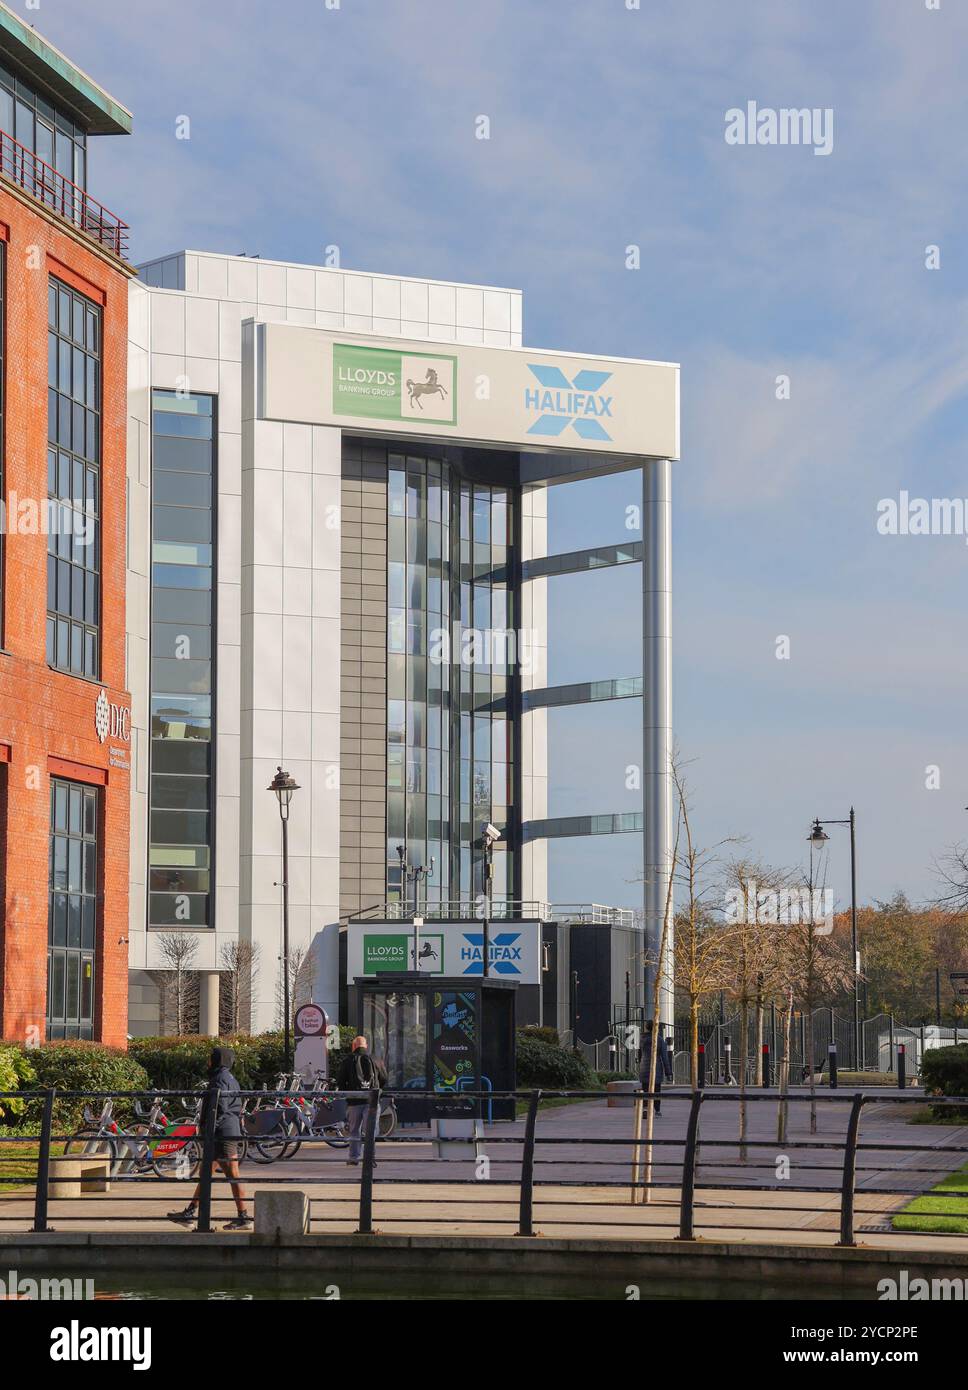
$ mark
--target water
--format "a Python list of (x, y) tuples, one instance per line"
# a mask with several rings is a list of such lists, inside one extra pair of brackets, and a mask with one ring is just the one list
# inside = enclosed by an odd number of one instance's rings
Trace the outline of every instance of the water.
[(172, 1274), (138, 1275), (130, 1271), (106, 1272), (95, 1278), (95, 1298), (108, 1300), (245, 1301), (251, 1300), (288, 1301), (342, 1300), (435, 1301), (485, 1300), (490, 1301), (628, 1301), (637, 1289), (641, 1301), (783, 1301), (871, 1299), (872, 1289), (846, 1290), (813, 1285), (733, 1279), (722, 1280), (634, 1278), (498, 1274), (460, 1275), (449, 1272), (439, 1278), (410, 1271), (384, 1274), (343, 1272), (335, 1262), (331, 1269), (295, 1274), (200, 1273), (173, 1281)]

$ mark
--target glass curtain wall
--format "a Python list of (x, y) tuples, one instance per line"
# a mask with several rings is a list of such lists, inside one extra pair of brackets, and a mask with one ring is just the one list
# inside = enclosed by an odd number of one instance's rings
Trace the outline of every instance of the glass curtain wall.
[(80, 213), (80, 207), (75, 208), (69, 183), (85, 189), (87, 182), (87, 131), (52, 105), (30, 82), (0, 65), (0, 130), (16, 139), (22, 151), (3, 141), (4, 173), (32, 188), (36, 196), (70, 216)]
[[(482, 890), (481, 831), (489, 821), (506, 831), (512, 768), (508, 692), (515, 656), (509, 576), (509, 490), (466, 480), (445, 460), (393, 453), (388, 456), (388, 599), (387, 898), (413, 900), (413, 885), (403, 885), (397, 847), (405, 844), (410, 865), (434, 865), (434, 873), (420, 885), (429, 910), (442, 902), (474, 899)], [(493, 898), (497, 904), (512, 892), (511, 852), (503, 841), (494, 856)]]
[(214, 611), (213, 607), (215, 436), (214, 400), (211, 396), (153, 391), (150, 819), (149, 842), (149, 927), (206, 927), (214, 924), (210, 901), (213, 842), (213, 769)]

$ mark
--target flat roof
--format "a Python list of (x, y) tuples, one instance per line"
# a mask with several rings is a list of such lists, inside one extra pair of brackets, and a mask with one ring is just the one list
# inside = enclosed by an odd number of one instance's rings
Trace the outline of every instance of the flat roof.
[[(514, 287), (449, 280), (439, 280), (431, 277), (381, 272), (341, 265), (337, 267), (320, 265), (313, 263), (287, 261), (259, 255), (240, 255), (218, 251), (181, 248), (167, 254), (154, 256), (149, 260), (139, 263), (137, 267), (139, 271), (168, 260), (172, 260), (187, 256), (204, 257), (296, 269), (303, 269), (338, 275), (356, 275), (371, 279), (379, 279), (452, 288), (494, 291), (523, 296), (523, 290)], [(148, 286), (152, 289), (161, 287)]]
[(43, 38), (4, 4), (0, 2), (0, 60), (7, 58), (49, 95), (52, 101), (71, 115), (92, 134), (131, 134), (133, 115), (63, 54)]

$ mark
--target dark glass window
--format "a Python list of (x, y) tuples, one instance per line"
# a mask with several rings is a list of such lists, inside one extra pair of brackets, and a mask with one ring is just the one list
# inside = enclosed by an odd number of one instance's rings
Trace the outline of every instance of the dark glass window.
[[(507, 710), (507, 679), (516, 657), (508, 589), (508, 494), (505, 489), (468, 482), (447, 462), (390, 452), (388, 456), (387, 807), (387, 894), (391, 900), (402, 896), (397, 845), (405, 843), (411, 865), (434, 863), (434, 873), (424, 884), (429, 906), (481, 892), (480, 836), (486, 822), (506, 827), (511, 776)], [(511, 854), (503, 840), (495, 857), (494, 902), (512, 893)], [(454, 649), (454, 621), (459, 617), (470, 643)]]
[(213, 853), (212, 693), (214, 688), (214, 617), (212, 583), (214, 556), (215, 437), (214, 398), (156, 390), (153, 394), (152, 474), (153, 478), (149, 882), (148, 924), (160, 928), (214, 926), (210, 873)]
[(48, 523), (47, 662), (54, 667), (96, 680), (100, 667), (100, 427), (101, 405), (100, 308), (54, 278), (49, 281), (48, 306)]
[(54, 777), (50, 790), (50, 852), (49, 863), (47, 1037), (92, 1039), (94, 1023), (95, 954), (99, 892), (98, 869), (98, 789)]
[[(0, 67), (0, 129), (24, 147), (22, 152), (4, 140), (3, 158), (6, 172), (18, 178), (23, 171), (28, 173), (37, 196), (60, 211), (72, 212), (70, 190), (62, 180), (68, 180), (82, 188), (86, 188), (86, 130), (58, 110), (26, 80)], [(18, 167), (16, 171), (11, 167), (16, 160)], [(55, 177), (54, 170), (64, 179)]]

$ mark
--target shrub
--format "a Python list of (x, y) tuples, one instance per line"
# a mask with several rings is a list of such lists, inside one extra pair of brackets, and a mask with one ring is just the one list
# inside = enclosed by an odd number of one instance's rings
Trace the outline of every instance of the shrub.
[[(18, 1045), (0, 1045), (0, 1092), (18, 1091), (31, 1085), (35, 1080), (35, 1072), (28, 1057)], [(0, 1101), (0, 1126), (9, 1120), (14, 1116), (23, 1115), (27, 1103), (21, 1098), (7, 1098)]]
[(596, 1077), (582, 1057), (560, 1047), (551, 1045), (522, 1030), (518, 1032), (516, 1043), (517, 1086), (527, 1088), (538, 1087), (554, 1089), (588, 1090), (597, 1089)]
[[(274, 1086), (277, 1077), (285, 1070), (283, 1033), (274, 1031), (257, 1035), (235, 1034), (213, 1041), (210, 1037), (194, 1035), (135, 1038), (130, 1040), (129, 1051), (144, 1067), (150, 1078), (150, 1085), (160, 1090), (190, 1091), (199, 1089), (205, 1082), (211, 1050), (216, 1044), (231, 1047), (236, 1055), (232, 1069), (244, 1091)], [(341, 1059), (349, 1051), (349, 1043), (357, 1030), (347, 1025), (339, 1028), (340, 1047), (331, 1049), (329, 1056), (329, 1070), (332, 1075)]]
[[(22, 1051), (34, 1073), (34, 1086), (38, 1091), (54, 1087), (61, 1091), (104, 1092), (121, 1091), (145, 1091), (149, 1085), (148, 1077), (143, 1067), (124, 1050), (105, 1046), (99, 1043), (76, 1040), (48, 1042), (37, 1048)], [(55, 1101), (54, 1120), (56, 1133), (81, 1124), (85, 1102), (80, 1100)], [(23, 1111), (26, 1121), (37, 1123), (42, 1111), (42, 1102), (32, 1099)], [(127, 1117), (123, 1107), (115, 1107), (118, 1118), (123, 1120)]]
[(557, 1029), (551, 1026), (537, 1025), (525, 1025), (518, 1029), (519, 1035), (523, 1035), (527, 1038), (532, 1038), (554, 1047), (560, 1047), (560, 1037)]
[[(957, 1097), (968, 1096), (968, 1044), (959, 1044), (955, 1046), (927, 1049), (922, 1053), (921, 1074), (925, 1090), (930, 1094)], [(945, 1106), (934, 1107), (934, 1113), (940, 1118), (955, 1115), (968, 1117), (968, 1108)]]
[(132, 1038), (129, 1044), (129, 1052), (144, 1068), (150, 1079), (150, 1085), (162, 1091), (192, 1091), (200, 1089), (205, 1084), (211, 1052), (215, 1045), (230, 1047), (234, 1053), (233, 1072), (244, 1091), (272, 1084), (283, 1069), (284, 1043), (283, 1034), (267, 1033), (262, 1035), (234, 1034), (214, 1041), (210, 1036), (194, 1035)]

